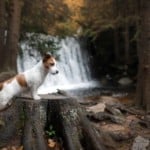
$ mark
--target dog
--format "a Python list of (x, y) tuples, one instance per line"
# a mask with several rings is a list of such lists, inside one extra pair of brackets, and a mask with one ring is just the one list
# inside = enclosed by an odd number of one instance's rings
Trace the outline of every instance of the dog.
[(56, 61), (54, 57), (50, 54), (46, 54), (42, 57), (44, 58), (32, 68), (26, 71), (16, 75), (16, 76), (12, 78), (1, 83), (0, 84), (0, 111), (4, 109), (9, 106), (10, 106), (13, 97), (16, 96), (25, 91), (31, 91), (32, 96), (34, 100), (39, 100), (42, 98), (37, 94), (37, 90), (43, 82), (45, 78), (49, 72), (54, 75), (59, 73), (57, 72), (59, 72), (56, 66)]

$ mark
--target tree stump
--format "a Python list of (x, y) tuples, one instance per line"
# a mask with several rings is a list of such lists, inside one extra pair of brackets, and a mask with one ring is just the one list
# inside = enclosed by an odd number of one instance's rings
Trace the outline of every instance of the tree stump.
[(39, 102), (31, 100), (31, 98), (21, 98), (24, 99), (25, 106), (24, 104), (24, 111), (26, 115), (25, 117), (23, 141), (24, 150), (46, 150), (47, 148), (47, 144), (45, 141), (43, 124), (40, 118), (41, 109), (40, 108), (41, 104), (46, 106), (45, 112), (46, 116), (45, 114), (46, 123), (45, 128), (49, 128), (52, 125), (58, 136), (61, 137), (64, 145), (63, 146), (65, 150), (104, 150), (106, 149), (103, 143), (105, 138), (103, 138), (105, 134), (102, 134), (93, 127), (91, 123), (88, 119), (85, 112), (84, 108), (83, 108), (78, 104), (77, 99), (73, 98), (66, 94), (65, 98), (60, 96), (53, 97), (49, 96), (45, 97), (40, 101)]
[(1, 121), (0, 128), (0, 148), (8, 144), (11, 139), (15, 136), (16, 136), (17, 131), (18, 133), (18, 130), (17, 126), (18, 128), (19, 118), (19, 114), (20, 116), (19, 111), (18, 105), (17, 103), (13, 103), (13, 105), (6, 110), (1, 112), (0, 113), (0, 123)]
[(102, 142), (101, 135), (96, 131), (87, 118), (84, 110), (78, 103), (76, 99), (69, 97), (65, 100), (49, 101), (48, 100), (47, 113), (47, 126), (51, 124), (55, 127), (58, 133), (63, 137), (64, 141), (65, 148), (68, 150), (105, 150), (104, 144)]
[(40, 103), (33, 103), (25, 102), (25, 106), (24, 111), (25, 109), (25, 116), (26, 114), (25, 118), (26, 118), (25, 120), (23, 136), (23, 142), (24, 150), (47, 150), (47, 146), (44, 136), (44, 129), (42, 127), (40, 117)]

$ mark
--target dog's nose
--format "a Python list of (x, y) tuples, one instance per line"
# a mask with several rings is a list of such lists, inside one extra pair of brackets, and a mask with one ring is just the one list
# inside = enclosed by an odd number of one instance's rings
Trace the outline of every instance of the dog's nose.
[(56, 73), (57, 74), (60, 72), (57, 70)]

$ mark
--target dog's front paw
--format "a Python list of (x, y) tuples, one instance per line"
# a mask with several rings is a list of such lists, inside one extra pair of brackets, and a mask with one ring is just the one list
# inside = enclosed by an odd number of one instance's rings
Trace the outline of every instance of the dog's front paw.
[(40, 96), (36, 95), (34, 95), (33, 98), (35, 100), (40, 100), (42, 98)]

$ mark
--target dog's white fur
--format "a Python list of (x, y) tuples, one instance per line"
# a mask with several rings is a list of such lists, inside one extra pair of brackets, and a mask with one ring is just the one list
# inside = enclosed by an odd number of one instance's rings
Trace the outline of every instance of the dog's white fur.
[(30, 90), (34, 100), (40, 100), (40, 96), (37, 94), (37, 90), (39, 87), (43, 82), (45, 78), (49, 71), (52, 74), (57, 74), (58, 72), (55, 59), (50, 54), (46, 54), (40, 62), (32, 68), (31, 69), (24, 72), (15, 76), (15, 77), (2, 83), (0, 83), (0, 110), (2, 110), (4, 109), (10, 104), (13, 97), (27, 90)]

